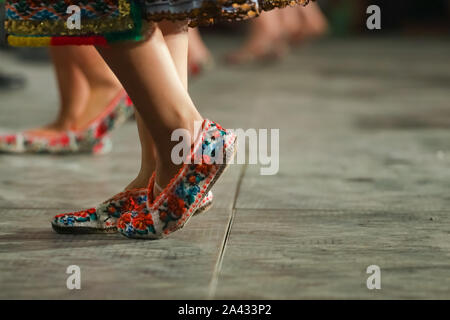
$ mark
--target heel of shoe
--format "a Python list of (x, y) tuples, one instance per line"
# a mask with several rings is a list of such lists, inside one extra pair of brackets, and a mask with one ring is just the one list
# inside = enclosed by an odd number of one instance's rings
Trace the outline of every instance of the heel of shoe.
[(197, 209), (193, 214), (193, 216), (196, 216), (206, 212), (206, 211), (210, 210), (213, 205), (213, 201), (214, 197), (212, 192), (210, 191), (205, 195), (203, 199), (201, 199), (200, 204)]
[[(213, 205), (213, 201), (209, 200), (203, 200), (202, 199), (202, 203), (193, 214), (193, 216), (197, 216), (203, 214), (211, 209)], [(204, 204), (203, 202), (204, 201)]]
[(94, 155), (102, 155), (110, 153), (112, 150), (112, 143), (111, 139), (107, 136), (105, 137), (104, 137), (94, 145), (93, 146), (91, 150), (91, 153)]
[(223, 164), (221, 165), (225, 168), (222, 169), (224, 170), (232, 163), (237, 152), (238, 144), (237, 146), (238, 142), (237, 136), (233, 133), (231, 133), (226, 136), (224, 150), (225, 150), (223, 160)]
[(223, 163), (219, 165), (219, 167), (211, 183), (207, 189), (206, 192), (207, 194), (211, 189), (212, 187), (224, 172), (228, 169), (230, 164), (232, 164), (232, 163), (237, 152), (237, 137), (233, 134), (229, 134), (226, 139), (225, 141), (225, 145), (223, 157)]

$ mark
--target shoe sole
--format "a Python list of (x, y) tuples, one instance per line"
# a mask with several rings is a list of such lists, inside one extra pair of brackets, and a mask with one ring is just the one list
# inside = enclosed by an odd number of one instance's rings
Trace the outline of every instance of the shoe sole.
[(211, 201), (206, 204), (206, 205), (200, 207), (194, 212), (193, 216), (197, 216), (202, 214), (208, 211), (212, 208), (213, 204), (213, 201)]
[(52, 223), (52, 227), (54, 231), (60, 234), (108, 234), (117, 233), (117, 227), (115, 227), (104, 229), (100, 228), (82, 227), (63, 227), (56, 225)]

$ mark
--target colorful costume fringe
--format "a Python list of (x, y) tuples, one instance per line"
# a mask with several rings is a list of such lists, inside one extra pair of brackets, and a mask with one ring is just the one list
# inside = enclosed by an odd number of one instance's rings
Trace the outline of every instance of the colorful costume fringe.
[[(8, 41), (11, 46), (46, 46), (69, 45), (103, 45), (122, 40), (131, 40), (138, 41), (143, 39), (141, 11), (136, 6), (135, 1), (122, 0), (70, 1), (57, 0), (43, 1), (26, 0), (12, 1), (6, 0), (6, 30), (9, 35)], [(80, 8), (81, 29), (71, 29), (67, 28), (67, 22), (74, 13), (68, 9), (73, 4)]]
[[(104, 45), (120, 41), (138, 41), (143, 40), (149, 27), (148, 21), (175, 20), (188, 20), (191, 26), (210, 24), (216, 21), (239, 21), (257, 16), (263, 10), (269, 10), (297, 4), (307, 4), (310, 0), (77, 0), (49, 0), (45, 1), (29, 0), (6, 0), (6, 29), (9, 35), (8, 41), (11, 46), (46, 46), (69, 45)], [(75, 19), (78, 14), (69, 8), (74, 5), (79, 8), (80, 28), (69, 29), (67, 22), (71, 19)]]

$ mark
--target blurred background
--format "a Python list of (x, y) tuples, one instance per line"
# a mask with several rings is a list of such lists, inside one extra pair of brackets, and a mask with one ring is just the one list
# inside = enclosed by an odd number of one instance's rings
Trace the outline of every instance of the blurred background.
[[(189, 56), (190, 92), (202, 114), (228, 128), (275, 128), (280, 130), (279, 172), (272, 176), (261, 176), (258, 165), (231, 166), (225, 178), (215, 186), (214, 208), (172, 238), (157, 243), (102, 240), (88, 237), (64, 238), (53, 233), (48, 222), (54, 214), (88, 208), (118, 192), (135, 177), (139, 167), (140, 151), (135, 124), (131, 120), (113, 134), (114, 151), (107, 156), (73, 155), (61, 157), (49, 155), (0, 155), (0, 210), (4, 223), (0, 223), (0, 297), (41, 298), (205, 298), (239, 299), (390, 298), (448, 299), (450, 284), (449, 256), (450, 106), (450, 0), (318, 0), (322, 13), (307, 8), (276, 10), (257, 19), (235, 24), (222, 23), (193, 32)], [(55, 77), (47, 49), (8, 48), (2, 31), (0, 55), (0, 132), (11, 133), (44, 125), (55, 119), (60, 105)], [(87, 268), (87, 286), (75, 296), (65, 288), (65, 269), (69, 262)], [(383, 289), (376, 293), (366, 288), (366, 267), (373, 264), (380, 265), (383, 272)], [(381, 30), (368, 30), (366, 9), (375, 4), (381, 8)]]
[[(327, 37), (356, 37), (377, 35), (381, 36), (394, 35), (406, 37), (448, 37), (450, 29), (450, 0), (442, 0), (425, 1), (421, 0), (400, 0), (396, 1), (382, 0), (319, 0), (318, 3), (327, 19), (329, 27)], [(1, 8), (0, 18), (2, 22), (0, 32), (0, 47), (2, 51), (21, 59), (30, 59), (36, 62), (48, 61), (47, 49), (12, 49), (7, 47), (5, 39), (5, 33), (3, 25), (4, 15), (4, 8)], [(222, 23), (209, 27), (201, 28), (202, 33), (207, 37), (216, 34), (225, 34), (233, 37), (240, 37), (251, 22), (247, 21), (242, 23), (232, 24)], [(382, 10), (382, 29), (375, 32), (367, 29), (366, 24), (367, 15), (366, 10), (369, 5), (378, 5)], [(19, 75), (9, 74), (9, 78), (3, 71), (0, 87), (7, 88), (19, 88), (23, 86), (24, 82)], [(0, 73), (2, 67), (0, 62)]]

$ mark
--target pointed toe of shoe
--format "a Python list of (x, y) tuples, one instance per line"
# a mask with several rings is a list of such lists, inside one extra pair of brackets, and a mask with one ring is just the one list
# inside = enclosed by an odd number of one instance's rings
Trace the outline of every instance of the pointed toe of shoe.
[(78, 212), (70, 213), (65, 213), (57, 215), (52, 219), (51, 223), (52, 227), (57, 233), (67, 234), (71, 234), (100, 233), (98, 232), (104, 233), (111, 232), (115, 231), (115, 227), (113, 223), (107, 224), (101, 222), (96, 210), (93, 208), (88, 210)]

